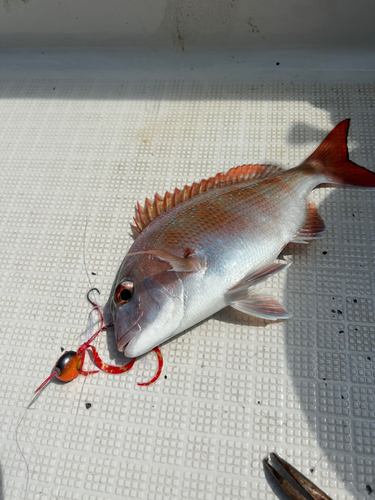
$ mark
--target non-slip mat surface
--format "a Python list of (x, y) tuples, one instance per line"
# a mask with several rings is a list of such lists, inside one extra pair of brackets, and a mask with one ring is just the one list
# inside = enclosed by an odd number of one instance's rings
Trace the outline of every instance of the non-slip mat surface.
[[(94, 500), (133, 498), (151, 500), (200, 499), (209, 500), (272, 499), (276, 497), (265, 479), (261, 459), (275, 450), (337, 499), (368, 499), (375, 488), (375, 333), (374, 318), (375, 192), (355, 189), (320, 189), (312, 195), (328, 228), (321, 240), (307, 245), (289, 245), (283, 255), (294, 264), (266, 284), (294, 316), (288, 322), (266, 323), (226, 309), (162, 348), (165, 364), (161, 378), (151, 387), (139, 387), (136, 382), (148, 380), (157, 368), (153, 353), (123, 376), (100, 374), (63, 385), (52, 383), (26, 414), (16, 434), (16, 426), (36, 387), (47, 377), (62, 348), (77, 349), (90, 309), (85, 296), (91, 285), (99, 288), (101, 305), (106, 300), (117, 269), (130, 244), (129, 226), (136, 201), (246, 163), (273, 163), (289, 169), (310, 154), (331, 128), (343, 118), (352, 118), (349, 137), (350, 159), (373, 170), (375, 161), (374, 85), (370, 83), (289, 82), (180, 80), (99, 80), (86, 78), (29, 78), (0, 79), (0, 318), (0, 433), (1, 499), (23, 499), (28, 477), (28, 499), (71, 499)], [(121, 364), (110, 332), (101, 336), (96, 344), (105, 359)]]

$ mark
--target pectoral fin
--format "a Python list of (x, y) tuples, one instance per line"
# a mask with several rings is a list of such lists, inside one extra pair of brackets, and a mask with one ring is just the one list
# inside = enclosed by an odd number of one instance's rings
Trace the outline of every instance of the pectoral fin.
[(158, 250), (153, 250), (141, 251), (128, 254), (129, 256), (143, 254), (148, 255), (152, 255), (163, 261), (168, 263), (172, 267), (168, 271), (183, 272), (197, 272), (202, 268), (202, 264), (200, 260), (192, 255), (193, 252), (189, 249), (186, 249), (184, 257), (179, 257), (165, 250), (160, 249)]
[(289, 267), (292, 263), (284, 264), (278, 264), (274, 263), (256, 271), (242, 279), (239, 283), (230, 289), (225, 295), (226, 303), (235, 309), (247, 314), (265, 319), (273, 320), (282, 319), (287, 319), (291, 316), (276, 299), (264, 292), (259, 292), (254, 290), (255, 286), (264, 281), (271, 276)]
[(292, 263), (283, 264), (273, 263), (250, 274), (246, 276), (238, 283), (233, 287), (229, 289), (226, 295), (234, 298), (239, 292), (248, 291), (260, 283), (264, 281), (273, 275), (288, 268)]

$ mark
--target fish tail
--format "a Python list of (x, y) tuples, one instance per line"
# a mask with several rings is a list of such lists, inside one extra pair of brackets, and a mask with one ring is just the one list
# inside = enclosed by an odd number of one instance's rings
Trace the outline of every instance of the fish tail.
[(350, 120), (346, 119), (339, 123), (328, 135), (314, 152), (314, 153), (305, 160), (305, 164), (313, 164), (327, 179), (335, 184), (348, 185), (363, 187), (375, 187), (375, 174), (365, 168), (360, 166), (349, 160), (348, 155), (347, 142), (347, 138)]

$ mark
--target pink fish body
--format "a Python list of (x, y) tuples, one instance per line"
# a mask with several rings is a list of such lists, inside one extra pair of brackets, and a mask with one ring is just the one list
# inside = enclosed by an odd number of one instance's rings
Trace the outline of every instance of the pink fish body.
[(143, 210), (139, 205), (134, 230), (136, 238), (118, 271), (106, 308), (112, 315), (118, 349), (128, 357), (137, 357), (196, 324), (228, 305), (248, 314), (271, 320), (286, 319), (290, 316), (275, 299), (261, 292), (258, 285), (268, 277), (286, 268), (286, 264), (273, 263), (283, 248), (291, 241), (302, 243), (321, 236), (325, 226), (315, 206), (307, 201), (308, 193), (321, 184), (349, 185), (375, 188), (375, 174), (349, 161), (346, 143), (349, 120), (345, 120), (335, 127), (315, 152), (298, 167), (285, 171), (277, 167), (262, 165), (244, 165), (205, 181), (160, 197), (156, 195), (153, 204), (148, 199)]

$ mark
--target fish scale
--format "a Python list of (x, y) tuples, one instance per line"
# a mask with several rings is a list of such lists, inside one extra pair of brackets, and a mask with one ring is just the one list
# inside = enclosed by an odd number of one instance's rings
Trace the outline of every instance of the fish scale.
[[(319, 180), (310, 176), (311, 183), (306, 182), (306, 174), (302, 169), (299, 173), (291, 172), (287, 177), (291, 179), (290, 183), (280, 175), (272, 179), (265, 179), (261, 182), (255, 183), (242, 183), (238, 186), (221, 188), (215, 195), (206, 193), (200, 195), (198, 200), (194, 198), (183, 205), (179, 205), (170, 210), (170, 216), (163, 221), (156, 220), (143, 230), (149, 237), (148, 244), (156, 248), (168, 248), (179, 249), (182, 254), (186, 246), (194, 245), (196, 249), (203, 248), (209, 243), (221, 241), (225, 244), (237, 244), (234, 238), (249, 239), (250, 234), (253, 238), (258, 228), (265, 224), (276, 225), (283, 217), (283, 213), (290, 210), (290, 205), (295, 206), (299, 198), (301, 214), (297, 221), (288, 221), (286, 235), (287, 243), (291, 239), (303, 221), (306, 208), (305, 195)], [(131, 251), (135, 251), (142, 246), (143, 242), (137, 239)], [(159, 231), (154, 231), (154, 225), (159, 225)], [(301, 193), (293, 194), (293, 190), (297, 192), (300, 188)], [(274, 201), (277, 193), (277, 205)], [(194, 220), (190, 217), (194, 213)]]
[(263, 292), (259, 285), (272, 275), (285, 269), (289, 266), (273, 262), (288, 242), (306, 243), (322, 235), (324, 224), (314, 204), (307, 202), (311, 190), (322, 184), (375, 187), (375, 174), (349, 161), (346, 144), (349, 120), (345, 120), (334, 128), (317, 149), (299, 166), (286, 171), (267, 165), (245, 165), (175, 191), (162, 197), (156, 194), (154, 203), (147, 199), (144, 208), (138, 205), (133, 231), (136, 238), (118, 270), (106, 308), (107, 316), (112, 316), (118, 349), (130, 358), (139, 356), (198, 323), (228, 305), (245, 313), (268, 320), (287, 319), (290, 315), (277, 300)]

